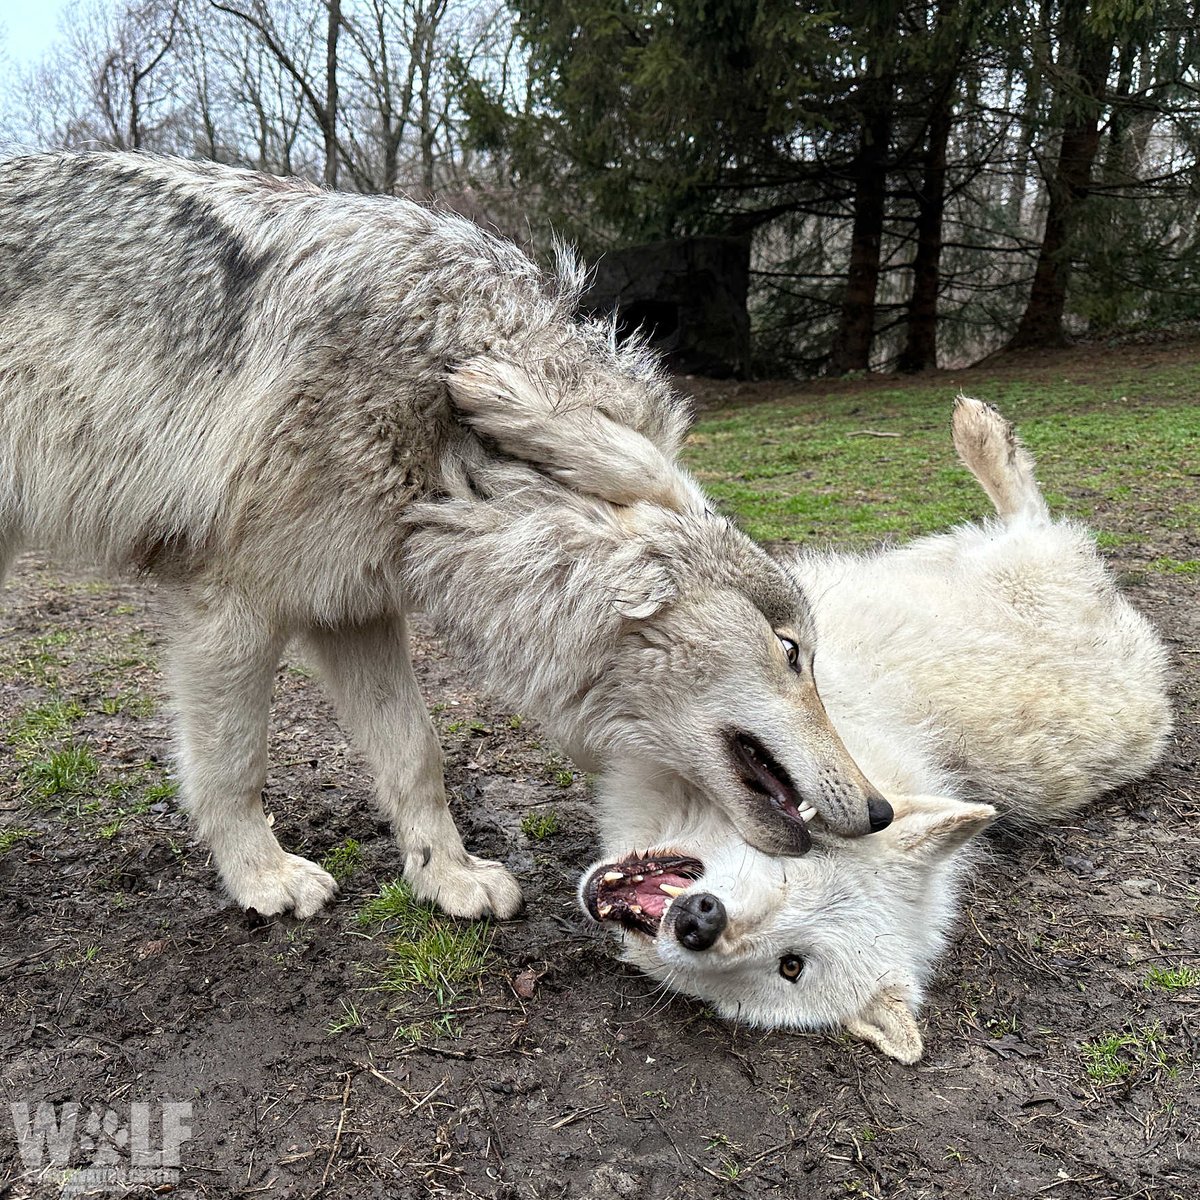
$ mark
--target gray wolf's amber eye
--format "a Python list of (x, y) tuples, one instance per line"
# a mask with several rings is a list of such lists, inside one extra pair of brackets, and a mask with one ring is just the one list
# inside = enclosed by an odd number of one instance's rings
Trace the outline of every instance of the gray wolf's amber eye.
[(781, 635), (777, 635), (779, 641), (785, 653), (788, 663), (795, 668), (799, 659), (799, 647), (797, 642), (787, 637)]
[(796, 982), (802, 974), (804, 967), (804, 960), (801, 956), (792, 954), (781, 957), (779, 969), (781, 975), (790, 982)]

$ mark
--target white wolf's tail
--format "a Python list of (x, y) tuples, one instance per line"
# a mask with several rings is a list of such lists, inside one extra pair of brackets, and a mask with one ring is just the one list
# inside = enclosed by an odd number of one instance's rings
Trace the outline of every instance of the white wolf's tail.
[(1035, 460), (1019, 440), (1011, 424), (992, 405), (961, 395), (956, 398), (952, 421), (953, 444), (962, 462), (978, 480), (1006, 524), (1018, 518), (1040, 522), (1049, 520), (1049, 512), (1034, 475)]

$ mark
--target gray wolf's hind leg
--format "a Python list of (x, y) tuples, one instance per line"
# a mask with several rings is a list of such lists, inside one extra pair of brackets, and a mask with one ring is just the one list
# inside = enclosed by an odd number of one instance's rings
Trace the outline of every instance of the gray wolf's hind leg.
[(993, 407), (983, 402), (960, 395), (956, 400), (952, 420), (953, 443), (962, 462), (975, 476), (992, 501), (999, 516), (1007, 522), (1019, 517), (1039, 521), (1049, 521), (1049, 513), (1034, 475), (1035, 461), (1018, 439), (1010, 423)]
[(411, 667), (404, 618), (396, 615), (359, 625), (307, 632), (306, 640), (333, 694), (342, 718), (376, 774), (378, 807), (390, 822), (403, 855), (405, 876), (419, 898), (431, 900), (452, 916), (475, 918), (491, 915), (506, 919), (519, 911), (523, 902), (517, 881), (502, 865), (468, 855), (446, 804), (441, 749)]
[(335, 880), (316, 864), (282, 849), (269, 826), (260, 799), (266, 773), (269, 712), (275, 672), (285, 639), (281, 631), (270, 628), (255, 610), (237, 595), (216, 592), (179, 597), (179, 621), (169, 659), (169, 675), (178, 712), (178, 749), (183, 801), (198, 837), (208, 845), (225, 886), (236, 903), (268, 916), (290, 911), (301, 918), (316, 914), (337, 890)]

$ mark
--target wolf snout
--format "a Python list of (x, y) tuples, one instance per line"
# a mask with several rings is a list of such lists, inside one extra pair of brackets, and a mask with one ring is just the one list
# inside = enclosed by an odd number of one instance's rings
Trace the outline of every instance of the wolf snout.
[(869, 829), (872, 833), (880, 831), (890, 825), (894, 817), (894, 812), (892, 807), (885, 797), (876, 792), (868, 797), (867, 808)]
[(710, 949), (724, 930), (728, 920), (725, 908), (720, 899), (708, 893), (689, 893), (677, 899), (672, 907), (674, 915), (673, 930), (676, 940), (688, 950), (703, 951)]
[(889, 826), (894, 818), (893, 808), (884, 795), (867, 779), (847, 755), (842, 762), (826, 766), (821, 771), (818, 796), (816, 803), (818, 813), (825, 827), (829, 832), (842, 837), (855, 838), (878, 832)]

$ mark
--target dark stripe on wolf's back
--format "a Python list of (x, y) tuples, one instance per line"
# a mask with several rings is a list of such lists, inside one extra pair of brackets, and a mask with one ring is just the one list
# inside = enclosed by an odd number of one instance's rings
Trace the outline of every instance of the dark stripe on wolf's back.
[(110, 164), (99, 156), (81, 155), (55, 160), (15, 160), (0, 167), (0, 305), (15, 305), (44, 295), (90, 316), (92, 324), (122, 338), (129, 349), (153, 354), (174, 370), (187, 375), (199, 367), (234, 365), (257, 298), (257, 286), (272, 259), (269, 255), (255, 255), (198, 199), (153, 176)]

